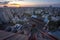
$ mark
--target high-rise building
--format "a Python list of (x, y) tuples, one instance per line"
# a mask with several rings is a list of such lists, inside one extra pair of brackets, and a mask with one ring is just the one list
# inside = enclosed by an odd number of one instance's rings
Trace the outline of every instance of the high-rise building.
[(7, 8), (3, 7), (5, 8), (1, 8), (0, 11), (0, 18), (1, 22), (4, 22), (5, 23), (10, 21), (11, 18), (12, 20), (13, 16), (10, 10), (6, 7)]

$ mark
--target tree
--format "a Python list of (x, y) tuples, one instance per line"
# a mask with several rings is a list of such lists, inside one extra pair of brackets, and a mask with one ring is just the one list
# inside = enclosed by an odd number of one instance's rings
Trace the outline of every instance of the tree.
[(48, 23), (49, 29), (50, 31), (54, 31), (58, 29), (60, 25), (60, 21), (55, 21), (57, 22), (51, 21)]
[(51, 16), (49, 14), (48, 18), (49, 22), (51, 20)]

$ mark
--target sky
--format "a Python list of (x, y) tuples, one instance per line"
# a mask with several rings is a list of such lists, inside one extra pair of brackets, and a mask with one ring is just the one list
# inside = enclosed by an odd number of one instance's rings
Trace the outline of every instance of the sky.
[[(60, 2), (60, 0), (21, 0), (24, 1), (35, 2)], [(22, 1), (20, 0), (0, 0), (1, 1)]]
[[(12, 1), (18, 3), (26, 5), (26, 4), (28, 5), (38, 5), (36, 4), (40, 5), (44, 5), (42, 4), (46, 5), (47, 3), (47, 5), (51, 4), (49, 5), (54, 4), (60, 4), (60, 0), (0, 0), (0, 2), (8, 1)], [(30, 4), (30, 3), (31, 3), (32, 4)]]
[[(31, 2), (40, 3), (41, 2), (46, 3), (50, 2), (48, 3), (59, 3), (60, 1), (60, 0), (21, 0), (24, 1)], [(0, 0), (1, 2), (8, 1), (22, 1), (20, 0)]]

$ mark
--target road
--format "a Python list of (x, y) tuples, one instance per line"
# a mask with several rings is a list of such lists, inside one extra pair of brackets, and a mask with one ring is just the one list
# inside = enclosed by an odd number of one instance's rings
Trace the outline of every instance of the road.
[[(47, 31), (43, 30), (44, 24), (44, 22), (39, 20), (35, 18), (31, 18), (31, 20), (35, 22), (38, 26), (36, 27), (40, 33), (41, 38), (43, 38), (43, 39), (44, 40), (59, 40), (57, 38), (49, 34), (48, 33)], [(46, 37), (44, 38), (42, 37)], [(41, 35), (42, 35), (42, 36), (41, 37)]]
[[(23, 25), (27, 27), (25, 27), (26, 29), (23, 28), (24, 32), (25, 30), (24, 34), (16, 33), (8, 32), (4, 31), (0, 31), (0, 40), (28, 40), (30, 36), (31, 31), (29, 30), (31, 30), (31, 26), (29, 25), (35, 24), (36, 25), (36, 29), (39, 31), (36, 31), (35, 36), (37, 39), (38, 40), (59, 40), (53, 36), (49, 34), (48, 35), (48, 31), (47, 33), (44, 29), (43, 31), (44, 23), (45, 22), (35, 19), (31, 18), (29, 22), (29, 24)], [(29, 34), (26, 34), (27, 33)]]

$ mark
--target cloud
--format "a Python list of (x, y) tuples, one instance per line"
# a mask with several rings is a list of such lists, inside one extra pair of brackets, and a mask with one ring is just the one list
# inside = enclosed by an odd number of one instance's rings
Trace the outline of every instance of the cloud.
[[(21, 0), (14, 1), (14, 0), (12, 1), (12, 0), (9, 1), (0, 2), (0, 4), (4, 5), (7, 4), (7, 6), (9, 5), (9, 6), (12, 6), (13, 5), (13, 6), (21, 6), (21, 7), (30, 6), (31, 8), (32, 6), (46, 6), (46, 5), (48, 6), (53, 4), (59, 4), (59, 3), (55, 3), (55, 2), (30, 2), (30, 1), (21, 1)], [(11, 4), (13, 4), (11, 5)], [(17, 5), (17, 4), (19, 4)]]
[(5, 2), (0, 2), (0, 4), (8, 4), (10, 2), (8, 1), (3, 1)]

